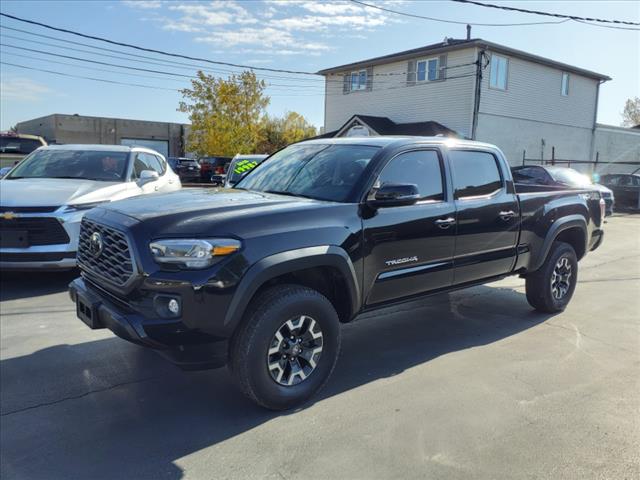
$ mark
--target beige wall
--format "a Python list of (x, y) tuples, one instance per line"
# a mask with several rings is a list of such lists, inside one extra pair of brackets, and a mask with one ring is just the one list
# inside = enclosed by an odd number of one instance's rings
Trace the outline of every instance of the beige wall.
[[(397, 123), (436, 121), (467, 136), (471, 135), (471, 122), (473, 109), (474, 77), (452, 78), (475, 73), (474, 65), (447, 69), (447, 80), (422, 83), (407, 87), (407, 60), (373, 67), (372, 91), (360, 91), (343, 94), (343, 73), (326, 76), (325, 132), (339, 129), (353, 114), (358, 114), (387, 117)], [(475, 61), (475, 48), (448, 52), (447, 66), (450, 67)], [(426, 57), (416, 57), (417, 60)]]

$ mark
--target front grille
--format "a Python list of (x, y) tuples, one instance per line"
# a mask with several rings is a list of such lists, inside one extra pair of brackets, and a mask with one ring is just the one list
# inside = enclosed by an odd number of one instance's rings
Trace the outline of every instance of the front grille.
[(66, 244), (70, 242), (70, 238), (60, 222), (56, 218), (50, 217), (21, 217), (10, 219), (5, 219), (0, 217), (0, 232), (22, 232), (26, 231), (28, 236), (28, 244), (31, 246), (37, 246), (61, 244)]
[[(89, 272), (109, 281), (117, 286), (122, 287), (131, 279), (134, 274), (133, 262), (127, 239), (124, 233), (112, 228), (89, 220), (84, 218), (81, 223), (77, 259), (78, 263)], [(90, 249), (91, 236), (97, 232), (101, 236), (103, 248), (99, 255), (94, 255)]]

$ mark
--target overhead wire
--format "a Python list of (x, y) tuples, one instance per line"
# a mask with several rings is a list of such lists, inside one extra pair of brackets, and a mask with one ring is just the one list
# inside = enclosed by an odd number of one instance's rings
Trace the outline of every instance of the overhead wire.
[(477, 5), (478, 6), (509, 11), (513, 11), (523, 13), (567, 19), (568, 20), (578, 20), (584, 22), (592, 22), (607, 23), (627, 25), (635, 25), (640, 26), (640, 22), (635, 22), (624, 20), (615, 20), (590, 17), (584, 17), (573, 15), (561, 14), (536, 10), (533, 10), (516, 7), (511, 7), (504, 5), (499, 5), (481, 2), (474, 0), (450, 0), (454, 2)]

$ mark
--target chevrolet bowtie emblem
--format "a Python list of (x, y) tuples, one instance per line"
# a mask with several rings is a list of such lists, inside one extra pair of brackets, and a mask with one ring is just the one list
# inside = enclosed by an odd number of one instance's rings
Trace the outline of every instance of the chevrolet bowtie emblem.
[(6, 220), (11, 220), (17, 218), (17, 215), (13, 212), (5, 212), (2, 214), (2, 218)]

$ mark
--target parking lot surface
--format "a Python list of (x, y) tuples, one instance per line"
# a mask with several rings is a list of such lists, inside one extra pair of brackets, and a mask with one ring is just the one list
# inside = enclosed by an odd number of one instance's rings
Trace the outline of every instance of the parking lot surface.
[(428, 298), (366, 315), (343, 329), (343, 350), (334, 375), (315, 402), (296, 412), (276, 413), (261, 410), (240, 395), (225, 369), (183, 373), (154, 353), (116, 338), (107, 330), (92, 331), (77, 319), (65, 287), (76, 273), (2, 273), (0, 313), (0, 476), (5, 479), (236, 478), (310, 479), (467, 478), (640, 478), (640, 215), (620, 215), (608, 220), (604, 245), (580, 263), (579, 282), (572, 302), (564, 313), (553, 316), (534, 313), (525, 300), (524, 280), (514, 277), (485, 286)]

